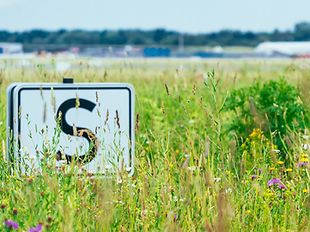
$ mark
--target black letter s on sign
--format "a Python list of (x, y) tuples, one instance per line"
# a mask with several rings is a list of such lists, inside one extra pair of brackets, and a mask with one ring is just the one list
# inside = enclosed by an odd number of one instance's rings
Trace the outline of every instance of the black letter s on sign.
[[(78, 136), (83, 137), (88, 140), (89, 145), (89, 149), (87, 153), (81, 156), (76, 157), (69, 155), (65, 155), (68, 163), (72, 161), (72, 158), (79, 162), (83, 164), (85, 164), (91, 161), (96, 156), (97, 150), (97, 139), (92, 131), (86, 128), (76, 127), (77, 134), (74, 134), (74, 128), (66, 122), (66, 114), (69, 109), (74, 108), (76, 107), (76, 103), (77, 103), (75, 98), (71, 99), (67, 100), (60, 105), (57, 111), (56, 117), (60, 117), (61, 130), (65, 133), (74, 136)], [(85, 99), (79, 99), (79, 108), (82, 108), (92, 112), (96, 105), (96, 104), (92, 102)], [(58, 152), (59, 156), (60, 152)]]

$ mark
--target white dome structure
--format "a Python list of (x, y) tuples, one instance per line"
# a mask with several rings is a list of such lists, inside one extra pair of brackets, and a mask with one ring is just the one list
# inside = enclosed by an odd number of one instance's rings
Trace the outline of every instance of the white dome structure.
[(308, 42), (264, 42), (258, 45), (255, 50), (256, 53), (264, 54), (269, 55), (280, 54), (290, 56), (299, 56), (310, 55), (310, 41)]

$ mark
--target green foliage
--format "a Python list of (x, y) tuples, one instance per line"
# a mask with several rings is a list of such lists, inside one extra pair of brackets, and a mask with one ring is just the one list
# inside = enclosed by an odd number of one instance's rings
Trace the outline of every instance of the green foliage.
[(280, 81), (270, 81), (262, 85), (261, 83), (257, 83), (249, 87), (233, 90), (227, 98), (224, 107), (224, 111), (233, 111), (234, 113), (232, 118), (228, 125), (229, 130), (234, 132), (243, 140), (256, 128), (262, 129), (270, 138), (273, 137), (277, 146), (283, 150), (286, 146), (285, 138), (289, 135), (291, 131), (302, 131), (305, 129), (308, 122), (306, 115), (306, 109), (300, 98), (297, 88), (287, 83), (285, 80), (281, 79)]
[(156, 45), (160, 46), (177, 46), (179, 42), (180, 36), (183, 36), (185, 45), (192, 46), (214, 46), (218, 45), (223, 46), (256, 46), (260, 43), (266, 41), (306, 41), (310, 39), (310, 23), (297, 23), (293, 31), (282, 31), (276, 30), (270, 33), (264, 32), (243, 32), (236, 30), (222, 30), (217, 32), (196, 34), (184, 33), (162, 29), (161, 28), (147, 31), (139, 30), (108, 30), (96, 31), (74, 30), (65, 30), (63, 29), (55, 31), (37, 30), (39, 29), (21, 32), (11, 32), (0, 30), (0, 42), (16, 42), (23, 43), (26, 51), (45, 49), (49, 50), (54, 47), (55, 50), (60, 49), (66, 49), (69, 44), (74, 46), (81, 45), (105, 45), (123, 45), (127, 44), (136, 45), (152, 46)]
[[(63, 58), (43, 59), (44, 58), (26, 60), (29, 66), (23, 67), (19, 59), (0, 60), (0, 147), (0, 231), (6, 231), (4, 220), (11, 219), (19, 224), (19, 231), (26, 231), (42, 222), (43, 231), (63, 231), (68, 232), (91, 231), (309, 231), (309, 164), (310, 149), (303, 149), (301, 144), (310, 144), (309, 134), (294, 133), (292, 149), (288, 151), (290, 162), (280, 160), (271, 143), (261, 130), (250, 130), (246, 140), (241, 148), (237, 150), (237, 145), (223, 129), (223, 123), (230, 123), (235, 117), (234, 112), (223, 112), (222, 108), (228, 91), (235, 87), (250, 86), (256, 74), (261, 75), (261, 81), (266, 82), (270, 76), (287, 75), (286, 80), (290, 83), (297, 83), (296, 79), (301, 78), (306, 84), (308, 70), (301, 67), (306, 61), (293, 61), (294, 71), (287, 68), (293, 66), (290, 60), (249, 61), (233, 60), (209, 61), (161, 60), (117, 60), (101, 59), (102, 67), (93, 64), (91, 59), (65, 60), (71, 63), (73, 68), (64, 72), (57, 71), (55, 67), (58, 61), (63, 62)], [(76, 82), (129, 82), (135, 86), (136, 97), (135, 138), (135, 174), (130, 177), (125, 173), (120, 172), (109, 178), (95, 178), (86, 173), (78, 174), (75, 169), (55, 168), (56, 138), (46, 144), (46, 160), (42, 160), (43, 175), (25, 176), (11, 175), (8, 171), (9, 164), (3, 157), (5, 153), (5, 89), (12, 81), (33, 82), (61, 82), (63, 76), (73, 77)], [(249, 88), (240, 88), (235, 96), (236, 100), (227, 99), (242, 119), (241, 108), (251, 114), (247, 99), (249, 95), (245, 90), (260, 93), (257, 89), (262, 89), (264, 85), (256, 85)], [(277, 177), (286, 188), (281, 189), (276, 185), (268, 186), (268, 182)], [(281, 92), (290, 91), (290, 87), (282, 91), (277, 89), (278, 84), (266, 89), (265, 93), (274, 89)], [(310, 91), (304, 91), (303, 99), (310, 98)], [(261, 101), (259, 96), (251, 95), (255, 97), (254, 103)]]

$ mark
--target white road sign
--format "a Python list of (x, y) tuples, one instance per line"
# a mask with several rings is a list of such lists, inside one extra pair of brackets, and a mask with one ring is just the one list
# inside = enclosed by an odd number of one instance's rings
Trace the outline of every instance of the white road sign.
[(8, 141), (8, 145), (13, 147), (11, 157), (15, 167), (20, 169), (21, 173), (25, 174), (34, 169), (40, 170), (40, 161), (45, 158), (47, 153), (56, 155), (57, 165), (69, 164), (73, 161), (79, 163), (87, 172), (95, 174), (104, 174), (124, 166), (131, 175), (134, 170), (134, 120), (134, 90), (129, 84), (102, 83), (94, 84), (55, 84), (15, 83), (8, 88), (8, 106), (7, 123), (12, 133), (13, 139)]

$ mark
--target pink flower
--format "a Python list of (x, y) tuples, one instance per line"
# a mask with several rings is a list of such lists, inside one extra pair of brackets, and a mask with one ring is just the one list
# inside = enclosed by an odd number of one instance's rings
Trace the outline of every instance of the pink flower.
[(29, 232), (41, 232), (42, 230), (42, 224), (38, 224), (37, 226), (29, 229)]
[(300, 162), (296, 165), (299, 167), (306, 167), (308, 164), (308, 162)]
[(270, 187), (274, 185), (278, 186), (278, 188), (282, 189), (286, 189), (286, 186), (282, 183), (280, 179), (276, 178), (271, 178), (273, 179), (269, 180), (267, 184), (268, 184), (268, 187)]
[(9, 229), (13, 229), (17, 230), (19, 226), (18, 223), (12, 220), (6, 220), (4, 223), (7, 228)]

